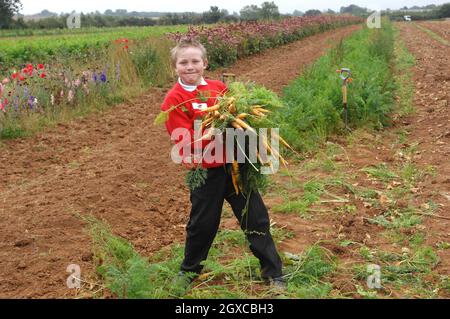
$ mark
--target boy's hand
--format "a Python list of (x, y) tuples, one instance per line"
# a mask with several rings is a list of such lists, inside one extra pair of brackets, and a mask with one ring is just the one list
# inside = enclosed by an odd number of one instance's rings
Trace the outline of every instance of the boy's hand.
[(183, 161), (183, 166), (184, 164), (185, 168), (190, 169), (195, 169), (196, 167), (196, 165), (192, 163), (184, 163)]
[(186, 157), (182, 160), (182, 164), (188, 169), (194, 169), (199, 165), (195, 163), (194, 164), (194, 159), (192, 155), (188, 157)]

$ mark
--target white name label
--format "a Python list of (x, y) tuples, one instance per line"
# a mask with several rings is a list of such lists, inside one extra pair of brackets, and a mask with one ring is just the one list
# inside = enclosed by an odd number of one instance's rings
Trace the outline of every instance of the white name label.
[(192, 103), (193, 109), (198, 110), (205, 110), (207, 107), (207, 103)]

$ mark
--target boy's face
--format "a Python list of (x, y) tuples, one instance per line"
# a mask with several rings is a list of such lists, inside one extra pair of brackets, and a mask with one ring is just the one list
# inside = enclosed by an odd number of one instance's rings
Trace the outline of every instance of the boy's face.
[(182, 48), (178, 53), (175, 68), (176, 73), (181, 79), (184, 84), (189, 85), (199, 85), (201, 81), (204, 71), (207, 67), (207, 61), (202, 57), (202, 53), (200, 49), (195, 47)]

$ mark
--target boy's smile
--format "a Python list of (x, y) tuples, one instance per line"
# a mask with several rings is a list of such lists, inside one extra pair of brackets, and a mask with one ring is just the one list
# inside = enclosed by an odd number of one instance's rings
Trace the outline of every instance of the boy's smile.
[(204, 71), (207, 66), (207, 60), (203, 57), (200, 49), (193, 47), (189, 47), (183, 49), (178, 53), (175, 68), (176, 72), (180, 78), (183, 83), (187, 85), (199, 85), (202, 79)]

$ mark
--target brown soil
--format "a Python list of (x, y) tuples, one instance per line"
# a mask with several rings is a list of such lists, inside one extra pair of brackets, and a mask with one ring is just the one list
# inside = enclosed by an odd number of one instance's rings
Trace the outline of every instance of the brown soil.
[[(93, 272), (90, 236), (84, 231), (86, 225), (78, 216), (91, 214), (108, 222), (114, 233), (130, 240), (141, 254), (150, 255), (163, 247), (184, 240), (184, 228), (188, 218), (189, 208), (188, 192), (184, 184), (184, 170), (170, 161), (170, 140), (163, 127), (151, 126), (158, 110), (167, 89), (151, 89), (144, 95), (129, 102), (119, 105), (100, 115), (94, 115), (49, 129), (31, 138), (1, 142), (0, 147), (0, 214), (2, 218), (0, 225), (0, 298), (73, 298), (75, 291), (66, 288), (67, 266), (71, 264), (81, 265), (82, 277), (88, 278)], [(351, 26), (315, 36), (239, 62), (227, 71), (263, 84), (278, 91), (301, 72), (302, 68), (315, 60), (337, 41), (357, 30), (359, 26)], [(216, 71), (211, 77), (219, 77)]]
[[(450, 101), (450, 47), (443, 44), (431, 38), (416, 28), (402, 24), (400, 27), (402, 39), (406, 42), (408, 48), (415, 56), (417, 60), (414, 70), (415, 93), (414, 102), (418, 113), (402, 122), (410, 134), (410, 141), (419, 143), (419, 153), (414, 158), (414, 163), (421, 167), (432, 165), (436, 167), (437, 175), (436, 179), (420, 184), (417, 196), (417, 201), (431, 199), (440, 206), (435, 214), (448, 218), (430, 218), (426, 220), (425, 225), (429, 234), (429, 243), (433, 244), (439, 241), (450, 242), (450, 163), (448, 159), (450, 155), (450, 117), (449, 113)], [(450, 271), (450, 252), (445, 250), (440, 253), (442, 273), (448, 275)]]

